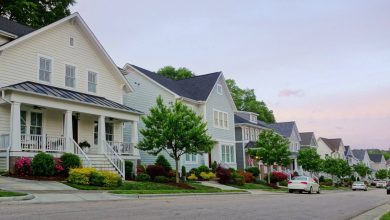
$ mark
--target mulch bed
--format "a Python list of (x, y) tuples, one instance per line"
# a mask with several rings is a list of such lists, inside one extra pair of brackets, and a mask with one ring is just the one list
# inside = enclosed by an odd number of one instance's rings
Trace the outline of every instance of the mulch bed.
[(196, 188), (192, 186), (185, 183), (166, 183), (169, 185), (175, 186), (182, 189), (196, 189)]

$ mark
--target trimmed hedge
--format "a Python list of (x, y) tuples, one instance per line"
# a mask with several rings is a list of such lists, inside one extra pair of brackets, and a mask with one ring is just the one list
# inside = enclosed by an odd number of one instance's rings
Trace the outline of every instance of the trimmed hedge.
[(33, 159), (31, 165), (33, 175), (38, 176), (50, 176), (54, 175), (55, 171), (55, 162), (53, 156), (50, 155), (42, 152), (39, 152)]
[(69, 175), (68, 182), (75, 184), (84, 185), (100, 186), (109, 187), (113, 187), (120, 186), (122, 185), (122, 181), (121, 176), (113, 172), (96, 170), (95, 168), (75, 168), (70, 170)]
[(68, 173), (70, 169), (75, 168), (79, 168), (83, 165), (81, 165), (81, 160), (78, 155), (77, 155), (70, 153), (64, 153), (60, 158), (62, 162), (62, 165), (66, 174)]

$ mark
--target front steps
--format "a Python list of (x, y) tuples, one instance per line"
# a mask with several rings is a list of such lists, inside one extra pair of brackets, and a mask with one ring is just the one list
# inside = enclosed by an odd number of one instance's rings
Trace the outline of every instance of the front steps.
[(105, 155), (101, 154), (90, 154), (86, 155), (88, 156), (92, 164), (92, 167), (97, 169), (98, 170), (109, 171), (114, 172), (119, 174), (119, 173), (111, 163), (106, 157)]

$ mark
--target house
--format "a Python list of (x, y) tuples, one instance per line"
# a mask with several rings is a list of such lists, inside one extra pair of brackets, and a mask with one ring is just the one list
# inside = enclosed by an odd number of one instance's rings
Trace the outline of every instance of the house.
[(254, 147), (255, 143), (258, 139), (261, 130), (269, 129), (264, 124), (260, 124), (257, 118), (258, 114), (251, 112), (239, 111), (234, 114), (235, 129), (236, 147), (236, 151), (237, 169), (242, 170), (249, 166), (255, 166), (254, 161), (248, 154), (248, 149)]
[(352, 152), (353, 156), (358, 159), (361, 163), (365, 164), (367, 167), (371, 168), (371, 163), (370, 163), (371, 161), (369, 157), (368, 151), (364, 149), (353, 149)]
[(360, 160), (356, 158), (352, 152), (352, 150), (350, 146), (345, 146), (345, 149), (344, 156), (350, 166), (352, 166), (359, 163)]
[[(124, 158), (135, 161), (140, 158), (137, 150), (133, 148), (137, 141), (137, 123), (142, 112), (137, 110), (129, 103), (123, 106), (123, 94), (133, 93), (133, 86), (128, 82), (78, 13), (76, 13), (36, 30), (6, 19), (0, 18), (0, 119), (0, 159), (2, 165), (12, 170), (16, 159), (23, 156), (32, 157), (38, 152), (48, 152), (58, 157), (65, 152), (77, 153), (83, 161), (84, 165), (110, 170), (117, 170), (124, 178)], [(131, 143), (123, 143), (123, 126), (125, 122), (134, 125), (129, 135), (134, 136)], [(89, 153), (79, 147), (79, 143), (87, 141), (91, 146)]]
[[(237, 168), (235, 140), (234, 114), (236, 108), (226, 83), (222, 72), (218, 72), (196, 76), (186, 79), (176, 81), (137, 66), (131, 64), (127, 64), (122, 68), (129, 83), (134, 87), (134, 92), (130, 95), (126, 95), (124, 101), (125, 105), (132, 106), (148, 114), (151, 108), (156, 105), (156, 101), (157, 97), (161, 96), (166, 104), (177, 100), (182, 102), (203, 118), (207, 125), (208, 133), (215, 142), (214, 146), (210, 154), (196, 155), (187, 154), (181, 158), (180, 166), (185, 166), (187, 170), (202, 165), (210, 166), (214, 161), (224, 164), (229, 167)], [(140, 151), (141, 161), (145, 164), (151, 164), (155, 162), (156, 157), (145, 152)], [(140, 128), (145, 127), (141, 121)], [(173, 160), (167, 157), (170, 161), (173, 165)]]
[(386, 161), (383, 155), (384, 154), (368, 154), (371, 161), (370, 163), (371, 167), (374, 171), (377, 171), (381, 169), (386, 169)]
[(318, 144), (317, 153), (322, 157), (320, 158), (324, 159), (328, 156), (329, 156), (333, 158), (345, 159), (344, 152), (345, 154), (345, 148), (343, 142), (341, 138), (335, 138), (331, 139), (320, 137), (317, 142)]
[(297, 161), (298, 151), (299, 151), (301, 146), (300, 143), (302, 141), (300, 135), (298, 128), (295, 122), (291, 121), (292, 122), (282, 122), (270, 124), (266, 126), (274, 130), (278, 133), (284, 137), (289, 140), (290, 143), (289, 148), (291, 152), (291, 157), (292, 162), (289, 166), (288, 169), (291, 171), (297, 171), (299, 174), (302, 170), (298, 165)]
[(301, 142), (300, 140), (301, 149), (306, 148), (313, 148), (317, 149), (318, 146), (316, 138), (314, 132), (302, 132), (298, 134), (300, 134)]

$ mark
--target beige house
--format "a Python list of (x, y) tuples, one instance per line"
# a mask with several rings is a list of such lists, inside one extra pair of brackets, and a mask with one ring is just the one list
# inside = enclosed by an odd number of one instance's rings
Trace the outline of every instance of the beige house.
[(333, 158), (345, 159), (345, 148), (343, 142), (341, 138), (335, 138), (331, 139), (320, 137), (317, 142), (318, 146), (317, 149), (317, 153), (322, 157), (320, 158), (324, 159), (328, 156), (332, 157)]

